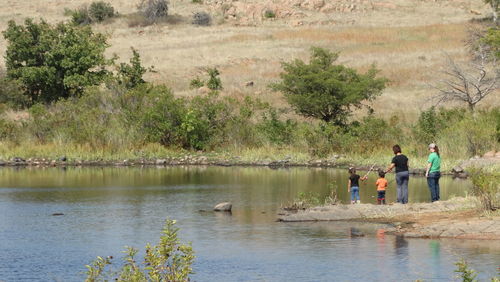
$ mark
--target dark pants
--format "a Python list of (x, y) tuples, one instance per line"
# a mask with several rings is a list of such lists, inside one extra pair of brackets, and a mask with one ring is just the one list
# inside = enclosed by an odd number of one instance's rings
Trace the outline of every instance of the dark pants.
[(432, 202), (441, 200), (440, 199), (440, 194), (439, 179), (441, 175), (440, 172), (433, 172), (428, 174), (427, 180), (430, 191), (431, 196), (431, 200)]
[(385, 204), (385, 192), (387, 191), (383, 190), (385, 191), (377, 191), (377, 203), (380, 204)]
[(401, 171), (403, 172), (398, 172), (396, 173), (397, 193), (397, 202), (400, 203), (404, 204), (408, 203), (408, 192), (409, 172), (407, 171)]

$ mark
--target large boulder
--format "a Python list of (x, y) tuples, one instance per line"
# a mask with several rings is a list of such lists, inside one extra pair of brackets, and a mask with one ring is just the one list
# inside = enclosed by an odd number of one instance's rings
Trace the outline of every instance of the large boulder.
[(223, 211), (230, 212), (232, 208), (232, 204), (229, 202), (223, 202), (218, 204), (214, 207), (214, 211)]

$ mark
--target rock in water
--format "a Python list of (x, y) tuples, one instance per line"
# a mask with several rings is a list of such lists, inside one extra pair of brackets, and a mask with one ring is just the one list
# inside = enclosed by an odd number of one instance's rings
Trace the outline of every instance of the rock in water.
[(353, 227), (350, 228), (350, 233), (351, 237), (362, 237), (366, 235), (358, 229)]
[(214, 211), (225, 211), (230, 212), (232, 208), (232, 204), (229, 202), (218, 203), (214, 208)]

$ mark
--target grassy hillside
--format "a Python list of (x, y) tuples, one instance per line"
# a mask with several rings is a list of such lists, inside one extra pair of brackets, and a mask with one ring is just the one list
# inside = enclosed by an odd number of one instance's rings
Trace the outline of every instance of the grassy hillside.
[[(446, 53), (456, 60), (467, 59), (464, 44), (470, 19), (489, 16), (489, 7), (480, 0), (468, 1), (403, 1), (393, 0), (384, 2), (344, 0), (331, 2), (329, 10), (313, 8), (318, 1), (240, 1), (238, 5), (231, 1), (206, 1), (202, 4), (195, 4), (188, 1), (171, 1), (169, 12), (176, 20), (166, 23), (144, 27), (139, 26), (131, 27), (131, 14), (135, 12), (138, 1), (110, 0), (111, 5), (122, 15), (115, 20), (93, 26), (97, 30), (108, 34), (111, 46), (108, 50), (109, 55), (116, 54), (124, 61), (130, 56), (130, 46), (138, 49), (145, 65), (154, 65), (158, 72), (147, 75), (149, 81), (165, 83), (171, 87), (177, 95), (188, 96), (196, 94), (196, 90), (189, 90), (189, 81), (197, 75), (202, 75), (205, 67), (219, 67), (224, 88), (221, 94), (237, 97), (248, 95), (260, 98), (277, 106), (288, 107), (279, 93), (271, 93), (266, 86), (278, 77), (281, 70), (280, 62), (298, 58), (306, 60), (309, 55), (309, 48), (313, 45), (341, 51), (340, 62), (365, 71), (373, 62), (391, 82), (381, 97), (372, 104), (379, 116), (386, 117), (396, 114), (413, 121), (421, 110), (429, 107), (428, 97), (435, 91), (429, 87), (439, 79), (439, 70), (444, 63)], [(11, 1), (4, 0), (0, 9), (0, 29), (5, 29), (7, 21), (13, 18), (19, 21), (26, 17), (42, 17), (50, 22), (69, 20), (64, 14), (64, 9), (75, 9), (90, 1), (59, 1), (55, 0)], [(213, 25), (208, 27), (199, 27), (191, 24), (191, 15), (197, 11), (207, 11), (212, 15)], [(267, 9), (275, 9), (278, 18), (268, 19), (259, 13)], [(236, 7), (236, 17), (224, 15), (229, 7)], [(0, 52), (4, 53), (6, 43), (2, 37), (0, 41)], [(245, 87), (247, 81), (254, 81), (254, 87)], [(492, 98), (488, 105), (498, 105), (498, 101)]]

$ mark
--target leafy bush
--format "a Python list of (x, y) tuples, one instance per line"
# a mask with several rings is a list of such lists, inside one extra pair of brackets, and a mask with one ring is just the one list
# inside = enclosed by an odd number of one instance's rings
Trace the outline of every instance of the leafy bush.
[(211, 23), (211, 15), (205, 12), (197, 12), (193, 14), (193, 17), (192, 24), (202, 26), (209, 26)]
[(175, 98), (170, 90), (163, 86), (145, 86), (133, 91), (134, 92), (145, 92), (146, 99), (145, 97), (143, 104), (140, 105), (143, 111), (138, 118), (139, 120), (139, 127), (144, 133), (145, 141), (150, 142), (157, 142), (163, 145), (179, 146), (183, 144), (181, 135), (179, 129), (183, 122), (183, 118), (187, 111), (186, 106), (186, 102), (182, 99)]
[(311, 55), (309, 65), (298, 59), (291, 62), (286, 62), (282, 64), (284, 71), (280, 75), (281, 81), (270, 85), (272, 89), (283, 92), (288, 102), (298, 113), (307, 117), (312, 117), (341, 126), (346, 126), (349, 115), (353, 107), (361, 107), (363, 101), (369, 101), (380, 95), (388, 79), (376, 77), (378, 70), (373, 66), (364, 74), (360, 74), (355, 70), (342, 65), (333, 64), (338, 57), (338, 53), (334, 53), (322, 48), (314, 47), (311, 51)]
[(120, 64), (117, 69), (117, 79), (118, 83), (122, 85), (127, 89), (131, 89), (141, 84), (145, 83), (143, 76), (148, 70), (152, 72), (152, 68), (147, 69), (141, 65), (140, 55), (135, 48), (131, 48), (133, 55), (129, 62), (129, 64), (123, 63)]
[(203, 96), (198, 96), (192, 99), (189, 104), (189, 109), (185, 115), (181, 126), (182, 134), (185, 139), (184, 147), (193, 149), (202, 150), (207, 149), (210, 143), (215, 143), (224, 139), (224, 133), (228, 121), (232, 114), (228, 102), (219, 98), (217, 92), (213, 92)]
[(257, 126), (258, 130), (263, 133), (266, 138), (273, 144), (283, 145), (287, 145), (291, 144), (294, 140), (294, 134), (297, 127), (297, 123), (289, 119), (285, 121), (279, 120), (277, 110), (271, 107), (267, 112), (263, 114), (262, 120)]
[(2, 33), (7, 41), (6, 61), (7, 73), (8, 78), (16, 80), (21, 83), (30, 104), (41, 102), (51, 102), (63, 98), (81, 95), (85, 87), (99, 84), (108, 74), (105, 68), (112, 63), (104, 58), (104, 52), (107, 47), (105, 35), (93, 32), (89, 27), (77, 27), (71, 24), (60, 23), (54, 27), (42, 20), (39, 24), (30, 19), (26, 19), (24, 25), (18, 25), (13, 21), (9, 21), (8, 28)]
[(71, 19), (73, 24), (78, 25), (87, 25), (92, 23), (92, 21), (89, 15), (88, 8), (85, 6), (73, 11), (71, 11)]
[(268, 19), (271, 19), (276, 17), (276, 15), (274, 11), (272, 10), (266, 10), (264, 13), (264, 17)]
[(192, 89), (196, 89), (204, 86), (205, 82), (198, 77), (195, 78), (190, 81), (190, 88)]
[(476, 274), (475, 270), (469, 268), (468, 264), (463, 260), (462, 260), (454, 264), (457, 266), (457, 270), (456, 268), (455, 272), (460, 274), (460, 278), (461, 278), (463, 282), (473, 282), (478, 280), (474, 279), (477, 277), (477, 272)]
[(211, 90), (215, 91), (223, 89), (222, 87), (222, 83), (220, 77), (219, 78), (220, 73), (217, 68), (206, 68), (206, 71), (208, 75), (209, 76), (207, 81), (202, 80), (198, 77), (195, 78), (190, 81), (190, 88), (197, 88), (201, 87), (206, 86)]
[(190, 1), (194, 4), (203, 4), (203, 0), (192, 0)]
[(496, 171), (490, 172), (486, 172), (480, 169), (470, 170), (473, 187), (472, 185), (472, 193), (479, 198), (484, 210), (488, 211), (492, 211), (500, 209), (500, 172)]
[(212, 90), (219, 90), (223, 89), (221, 80), (219, 77), (220, 73), (217, 68), (208, 68), (207, 71), (209, 78), (206, 84), (207, 87)]
[(17, 137), (20, 132), (20, 130), (19, 126), (15, 123), (11, 121), (4, 119), (0, 119), (0, 140), (18, 141), (16, 137)]
[(319, 157), (324, 157), (333, 152), (340, 152), (349, 149), (348, 145), (356, 142), (350, 134), (346, 134), (346, 132), (344, 128), (328, 123), (324, 122), (320, 122), (317, 126), (303, 126), (303, 135), (307, 143), (307, 147), (310, 154)]
[(389, 125), (388, 122), (383, 119), (374, 117), (373, 114), (365, 117), (359, 122), (354, 122), (349, 126), (348, 132), (356, 141), (349, 146), (350, 148), (343, 149), (356, 152), (366, 152), (364, 153), (372, 152), (377, 149), (385, 146), (393, 142), (394, 138), (399, 135), (400, 130), (398, 129), (396, 125)]
[(189, 281), (189, 275), (193, 273), (192, 266), (195, 257), (191, 244), (182, 244), (178, 238), (178, 234), (179, 228), (175, 227), (176, 222), (173, 220), (167, 220), (163, 228), (159, 243), (156, 245), (147, 244), (145, 250), (144, 267), (137, 263), (135, 257), (138, 252), (136, 248), (126, 247), (124, 264), (118, 272), (114, 272), (105, 268), (112, 263), (112, 257), (103, 258), (99, 257), (89, 265), (86, 265), (87, 269), (87, 275), (86, 282), (103, 281), (113, 280), (120, 281)]
[(110, 3), (107, 3), (103, 1), (94, 1), (96, 2), (92, 2), (88, 8), (88, 13), (91, 20), (91, 22), (101, 22), (109, 18), (111, 18), (115, 16), (115, 12), (113, 7), (112, 7)]
[(76, 10), (66, 10), (64, 14), (70, 15), (72, 19), (72, 23), (79, 25), (86, 25), (94, 23), (99, 23), (116, 16), (114, 9), (110, 4), (103, 1), (94, 1), (88, 6), (83, 6)]
[(140, 12), (141, 12), (150, 24), (155, 23), (161, 20), (166, 18), (168, 15), (168, 4), (169, 4), (167, 0), (142, 0), (138, 7)]
[(498, 148), (500, 144), (498, 142), (496, 129), (497, 123), (497, 118), (495, 115), (495, 111), (482, 111), (475, 113), (463, 113), (452, 119), (442, 122), (442, 126), (438, 134), (437, 139), (438, 144), (445, 145), (440, 147), (451, 152), (458, 153), (464, 156), (474, 156)]
[(27, 107), (30, 103), (29, 98), (24, 93), (22, 89), (22, 85), (17, 81), (8, 79), (1, 71), (0, 76), (0, 103), (12, 108), (17, 109), (21, 109)]

